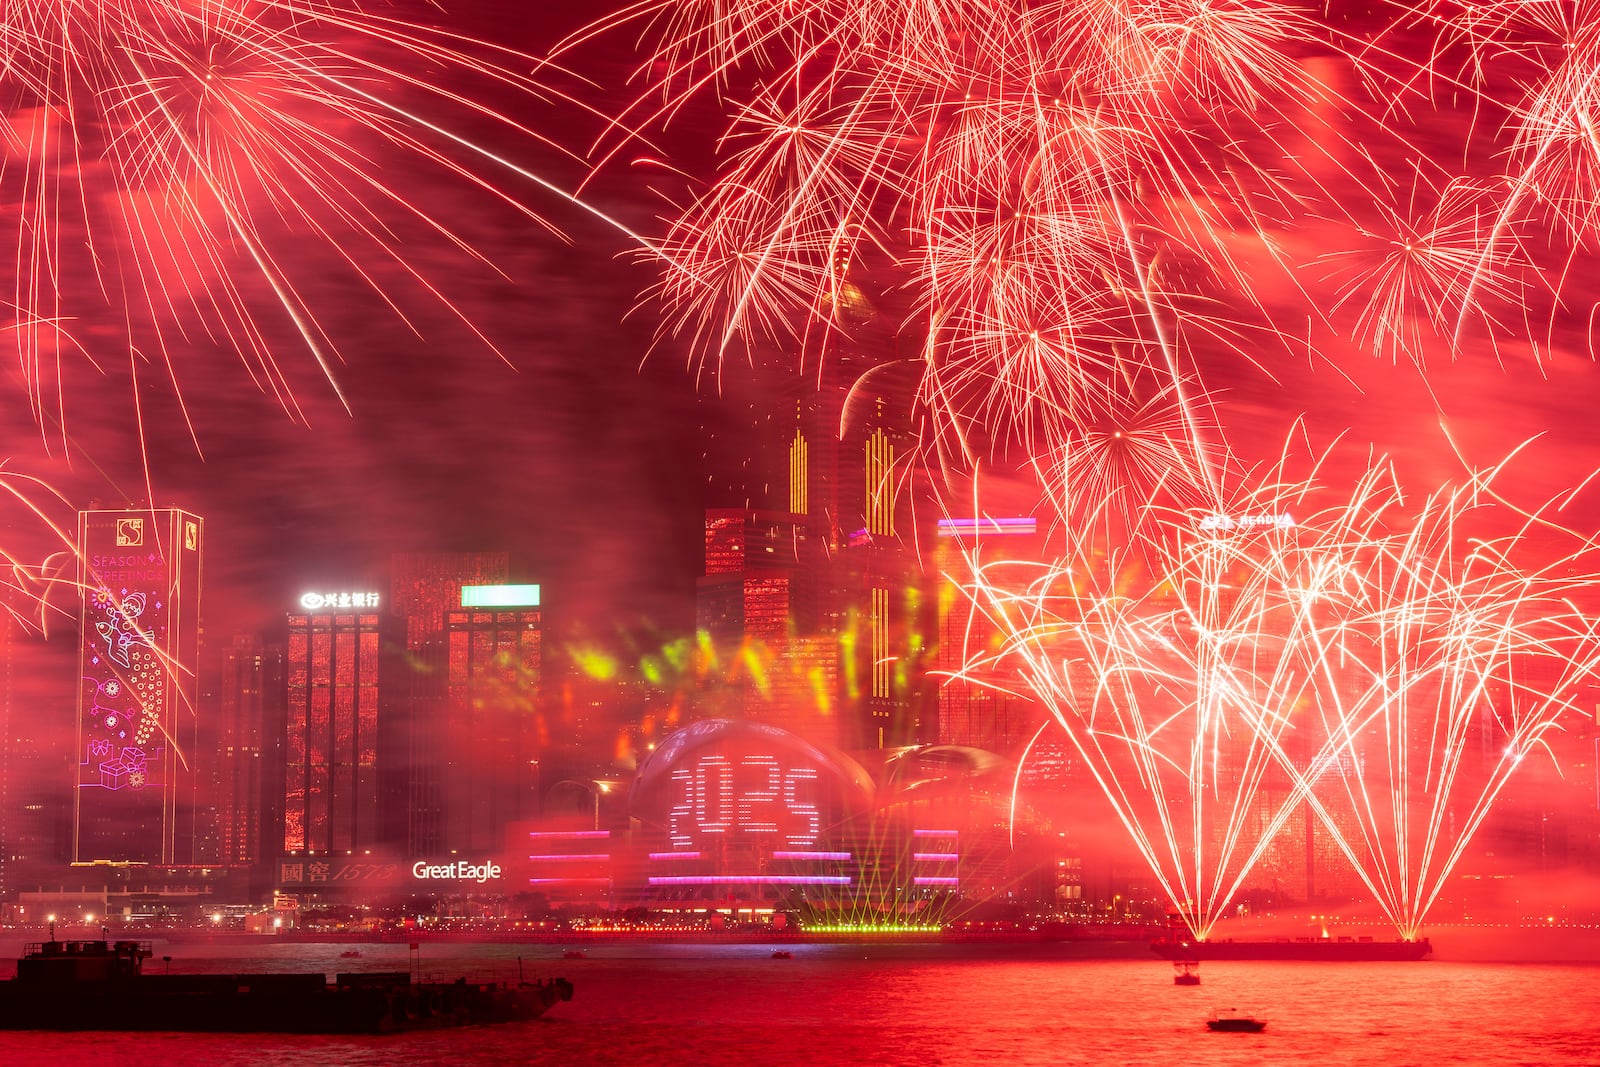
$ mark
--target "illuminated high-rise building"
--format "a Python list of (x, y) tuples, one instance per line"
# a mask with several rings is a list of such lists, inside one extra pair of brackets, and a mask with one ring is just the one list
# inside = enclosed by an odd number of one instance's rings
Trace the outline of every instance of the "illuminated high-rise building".
[(404, 785), (396, 777), (396, 788), (404, 791), (389, 807), (395, 820), (388, 829), (393, 839), (404, 842), (409, 856), (435, 856), (446, 852), (445, 749), (451, 733), (449, 654), (446, 632), (446, 614), (461, 607), (461, 590), (468, 586), (504, 585), (509, 577), (509, 556), (504, 552), (476, 553), (395, 553), (391, 559), (389, 610), (404, 622), (403, 648), (407, 665), (403, 710), (396, 713), (402, 717), (407, 747), (403, 763)]
[(19, 772), (19, 749), (12, 739), (14, 672), (17, 661), (17, 633), (21, 622), (15, 617), (17, 593), (10, 585), (0, 583), (0, 899), (12, 888), (10, 883), (14, 860), (11, 840), (16, 820), (14, 808), (18, 800)]
[(51, 717), (29, 712), (42, 704), (39, 689), (44, 671), (26, 669), (42, 665), (45, 642), (37, 628), (24, 621), (38, 618), (39, 611), (24, 588), (0, 580), (0, 900), (10, 897), (17, 887), (46, 868), (55, 868), (60, 862), (53, 826), (68, 808), (59, 788), (59, 758), (49, 758), (54, 746), (45, 743)]
[(861, 526), (850, 534), (842, 556), (847, 568), (853, 656), (848, 675), (855, 680), (859, 726), (858, 744), (871, 748), (893, 747), (932, 739), (923, 735), (918, 690), (922, 682), (919, 659), (924, 623), (923, 581), (916, 560), (915, 538), (906, 521), (905, 442), (884, 417), (885, 400), (878, 398), (859, 442), (846, 442), (861, 450)]
[(378, 592), (308, 593), (300, 599), (301, 610), (289, 615), (285, 660), (287, 682), (282, 853), (292, 855), (364, 850), (391, 840), (384, 819), (404, 751), (394, 709), (394, 653), (400, 637), (400, 622), (388, 613)]
[(536, 815), (537, 765), (535, 756), (549, 741), (541, 736), (540, 695), (542, 640), (540, 590), (537, 585), (474, 585), (459, 589), (460, 607), (446, 613), (444, 631), (448, 657), (448, 709), (441, 738), (438, 772), (441, 800), (440, 853), (496, 854), (504, 845), (509, 824)]
[[(708, 511), (706, 573), (699, 583), (697, 619), (700, 629), (725, 642), (777, 631), (775, 611), (784, 605), (784, 640), (805, 639), (797, 660), (793, 649), (777, 653), (781, 672), (804, 674), (812, 691), (804, 699), (827, 705), (827, 724), (833, 737), (849, 747), (891, 747), (923, 740), (932, 722), (923, 723), (923, 658), (931, 619), (911, 515), (910, 438), (901, 413), (909, 409), (909, 387), (888, 374), (872, 378), (885, 392), (821, 386), (803, 379), (775, 377), (767, 395), (749, 406), (752, 417), (736, 447), (748, 452), (737, 468), (711, 476), (714, 498), (737, 502), (739, 507)], [(783, 573), (752, 559), (751, 545), (766, 553), (782, 559)], [(789, 532), (781, 536), (756, 536), (756, 527), (781, 520)], [(747, 578), (719, 565), (726, 557), (741, 559)], [(784, 726), (812, 736), (803, 722), (786, 718)], [(772, 543), (782, 539), (792, 546), (784, 552)], [(826, 680), (832, 692), (814, 692)]]
[(222, 865), (239, 866), (262, 863), (277, 851), (278, 842), (267, 840), (266, 830), (281, 818), (282, 798), (268, 785), (277, 777), (268, 766), (281, 771), (285, 684), (283, 646), (265, 643), (255, 635), (239, 635), (221, 652), (215, 700), (215, 723), (202, 758), (210, 773), (207, 792), (211, 816), (209, 861)]
[(446, 614), (460, 607), (460, 590), (466, 586), (502, 585), (509, 581), (510, 565), (506, 552), (423, 552), (393, 554), (391, 560), (389, 601), (386, 609), (405, 620), (405, 648), (414, 655), (441, 644)]
[(82, 595), (79, 650), (80, 678), (78, 704), (71, 858), (77, 863), (100, 860), (173, 864), (191, 860), (192, 842), (178, 831), (180, 821), (187, 821), (190, 790), (187, 753), (196, 731), (195, 702), (203, 525), (200, 517), (177, 509), (84, 511), (79, 514), (78, 547)]
[(798, 515), (778, 512), (745, 511), (740, 509), (709, 509), (705, 516), (705, 574), (697, 582), (697, 629), (709, 633), (714, 640), (736, 647), (743, 640), (753, 640), (778, 648), (796, 628), (795, 617), (807, 592), (802, 568), (806, 547), (806, 530)]
[(802, 514), (713, 508), (705, 513), (705, 574), (697, 580), (697, 629), (710, 640), (725, 669), (707, 682), (720, 692), (701, 696), (699, 711), (703, 716), (724, 714), (755, 718), (830, 744), (838, 739), (837, 692), (838, 643), (833, 634), (817, 628), (818, 583), (824, 576), (808, 541), (808, 528)]

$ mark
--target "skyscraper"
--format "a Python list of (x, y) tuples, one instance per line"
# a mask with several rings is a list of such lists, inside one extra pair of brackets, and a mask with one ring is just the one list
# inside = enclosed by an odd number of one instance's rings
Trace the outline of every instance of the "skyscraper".
[(709, 633), (715, 640), (735, 646), (746, 638), (778, 647), (794, 629), (805, 598), (806, 531), (800, 516), (787, 513), (712, 508), (706, 512), (704, 576), (697, 581), (697, 629)]
[[(800, 379), (775, 377), (765, 403), (750, 405), (756, 416), (742, 428), (749, 459), (712, 481), (717, 498), (740, 502), (741, 507), (707, 511), (706, 571), (697, 588), (697, 626), (723, 642), (762, 636), (763, 630), (782, 635), (788, 646), (776, 650), (779, 672), (808, 678), (806, 701), (828, 705), (826, 725), (832, 738), (852, 747), (891, 747), (923, 739), (921, 659), (930, 620), (911, 521), (910, 435), (904, 424), (910, 389), (892, 375), (874, 377), (875, 388), (813, 387)], [(790, 716), (783, 724), (810, 735), (804, 723)], [(743, 574), (735, 574), (725, 563), (737, 557)], [(833, 691), (815, 692), (824, 680)], [(779, 607), (788, 615), (777, 626)], [(773, 534), (780, 521), (787, 533)]]
[(207, 795), (212, 812), (212, 849), (207, 859), (224, 866), (258, 865), (275, 852), (279, 842), (268, 840), (267, 831), (281, 817), (282, 797), (272, 796), (266, 784), (276, 776), (267, 772), (268, 764), (281, 765), (281, 741), (277, 736), (284, 720), (285, 658), (283, 646), (264, 643), (254, 635), (237, 635), (221, 655), (216, 695), (214, 728), (210, 733), (206, 764), (210, 771)]
[(800, 513), (712, 509), (706, 511), (704, 575), (697, 580), (696, 628), (708, 637), (724, 669), (707, 682), (721, 690), (713, 701), (703, 692), (698, 702), (700, 715), (730, 715), (753, 718), (800, 733), (812, 740), (832, 743), (838, 740), (837, 691), (838, 640), (832, 632), (819, 631), (818, 584), (827, 578), (809, 538), (806, 517)]
[(916, 560), (915, 534), (906, 521), (905, 442), (884, 417), (885, 401), (879, 397), (856, 445), (862, 458), (862, 524), (848, 537), (842, 557), (847, 570), (854, 663), (848, 675), (859, 679), (859, 743), (864, 747), (882, 749), (931, 739), (922, 736), (917, 688), (922, 678), (917, 658), (923, 631), (922, 581)]
[(398, 638), (398, 624), (384, 609), (376, 592), (310, 593), (301, 598), (301, 611), (289, 615), (286, 654), (287, 699), (282, 850), (289, 855), (365, 850), (386, 840), (379, 797), (385, 792), (381, 775), (391, 772), (395, 748), (390, 653)]
[(510, 823), (535, 816), (537, 780), (535, 753), (541, 749), (540, 685), (542, 646), (540, 591), (537, 585), (466, 586), (459, 590), (461, 608), (445, 613), (445, 639), (448, 652), (448, 711), (442, 733), (439, 774), (442, 809), (440, 848), (450, 853), (497, 854), (505, 845)]
[(70, 643), (46, 641), (44, 621), (46, 610), (35, 597), (45, 595), (50, 575), (45, 568), (13, 567), (8, 581), (0, 581), (0, 899), (11, 899), (19, 888), (56, 877), (69, 852), (75, 792), (61, 789), (75, 726), (56, 713), (61, 703), (62, 679), (70, 679), (78, 652)]
[(190, 860), (191, 842), (179, 839), (180, 805), (187, 808), (187, 747), (194, 737), (202, 533), (202, 519), (183, 510), (90, 510), (79, 513), (78, 547), (81, 600), (79, 655), (81, 681), (78, 702), (72, 855), (74, 862), (105, 860), (172, 864)]
[(448, 761), (445, 753), (450, 734), (450, 668), (446, 632), (446, 614), (461, 607), (461, 590), (466, 586), (499, 585), (509, 580), (509, 558), (507, 552), (447, 553), (394, 553), (391, 562), (389, 610), (404, 621), (404, 655), (408, 667), (401, 704), (395, 708), (407, 745), (396, 774), (397, 803), (389, 804), (395, 819), (388, 832), (394, 840), (404, 843), (409, 855), (423, 857), (439, 855), (446, 851), (445, 770)]

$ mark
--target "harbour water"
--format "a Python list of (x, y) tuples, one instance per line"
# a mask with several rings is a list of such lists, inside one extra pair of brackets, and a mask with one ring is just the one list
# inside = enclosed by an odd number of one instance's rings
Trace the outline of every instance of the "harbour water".
[[(414, 959), (405, 944), (359, 945), (360, 958), (340, 957), (349, 944), (198, 945), (158, 943), (150, 967), (192, 971), (403, 970), (415, 965), (428, 975), (536, 978), (564, 974), (576, 983), (576, 997), (535, 1022), (352, 1039), (270, 1034), (243, 1035), (13, 1032), (0, 1035), (7, 1067), (30, 1064), (231, 1065), (552, 1064), (561, 1067), (696, 1067), (813, 1064), (924, 1067), (995, 1067), (999, 1064), (1263, 1065), (1308, 1063), (1342, 1065), (1600, 1064), (1600, 962), (1530, 964), (1436, 960), (1417, 963), (1206, 963), (1200, 987), (1175, 987), (1170, 965), (1127, 946), (1120, 959), (1089, 955), (1076, 945), (795, 945), (790, 959), (773, 958), (771, 945), (585, 945), (585, 959), (564, 959), (561, 945), (425, 945)], [(1210, 1010), (1230, 1007), (1269, 1020), (1262, 1034), (1213, 1034), (1203, 1026)]]

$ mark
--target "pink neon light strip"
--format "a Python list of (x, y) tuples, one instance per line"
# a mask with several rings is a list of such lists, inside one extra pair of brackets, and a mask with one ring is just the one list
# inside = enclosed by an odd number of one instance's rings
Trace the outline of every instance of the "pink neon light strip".
[(530, 832), (528, 836), (532, 839), (567, 839), (565, 840), (608, 838), (612, 835), (609, 830), (592, 830), (590, 831), (568, 831)]
[(851, 859), (851, 852), (825, 851), (775, 851), (771, 854), (773, 859), (789, 860), (830, 860), (847, 861)]
[(610, 854), (553, 854), (533, 855), (527, 856), (528, 860), (542, 862), (575, 861), (610, 861)]
[(648, 858), (653, 861), (688, 859), (701, 859), (703, 854), (698, 851), (687, 851), (685, 852), (671, 852), (649, 853)]
[(680, 885), (716, 885), (799, 884), (845, 885), (851, 884), (851, 878), (846, 876), (802, 875), (745, 876), (729, 875), (722, 876), (709, 875), (705, 876), (665, 876), (649, 877), (648, 884), (653, 886)]
[(920, 861), (937, 861), (941, 862), (956, 861), (960, 858), (958, 853), (913, 853), (913, 859)]
[(959, 836), (959, 832), (955, 830), (919, 830), (912, 830), (912, 835), (916, 837), (946, 837), (955, 838)]
[(917, 877), (913, 879), (913, 885), (924, 886), (954, 886), (959, 885), (959, 879), (955, 877)]
[(528, 884), (533, 885), (610, 885), (612, 880), (608, 877), (598, 877), (594, 878), (533, 878), (528, 880)]

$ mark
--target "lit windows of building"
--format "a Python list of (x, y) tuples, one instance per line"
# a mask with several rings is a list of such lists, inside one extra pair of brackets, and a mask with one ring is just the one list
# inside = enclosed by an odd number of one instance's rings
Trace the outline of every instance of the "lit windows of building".
[(461, 608), (445, 613), (445, 636), (448, 653), (448, 720), (444, 727), (440, 773), (442, 801), (441, 847), (450, 853), (502, 849), (511, 823), (536, 815), (536, 753), (546, 745), (540, 708), (542, 632), (539, 586), (533, 585), (464, 586), (460, 591)]
[(256, 864), (274, 854), (278, 843), (267, 839), (268, 827), (274, 825), (283, 798), (269, 795), (267, 783), (277, 777), (267, 769), (281, 754), (285, 683), (283, 646), (265, 644), (255, 635), (238, 635), (221, 655), (212, 750), (202, 754), (210, 771), (209, 803), (213, 813), (214, 835), (206, 861), (227, 866)]
[(286, 654), (287, 697), (282, 850), (287, 854), (344, 852), (371, 847), (384, 839), (380, 811), (380, 772), (391, 771), (395, 749), (389, 690), (392, 666), (386, 666), (385, 644), (395, 642), (399, 632), (392, 616), (379, 607), (357, 609), (334, 606), (289, 615)]

